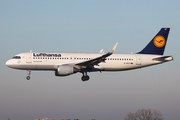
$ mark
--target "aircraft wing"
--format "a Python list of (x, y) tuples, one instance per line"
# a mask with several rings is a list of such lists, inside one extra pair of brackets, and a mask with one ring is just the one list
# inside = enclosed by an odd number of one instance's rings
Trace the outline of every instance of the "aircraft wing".
[(96, 58), (81, 62), (80, 63), (76, 63), (75, 65), (82, 66), (86, 66), (86, 67), (90, 66), (97, 65), (102, 62), (105, 62), (106, 58), (107, 57), (111, 55), (112, 53), (113, 55), (113, 51), (114, 52), (116, 48), (118, 43), (116, 43), (109, 52), (101, 56), (97, 57)]

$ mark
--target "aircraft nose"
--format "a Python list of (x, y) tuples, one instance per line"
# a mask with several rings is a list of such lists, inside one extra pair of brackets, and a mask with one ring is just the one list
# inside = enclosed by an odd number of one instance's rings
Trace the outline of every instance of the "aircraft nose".
[(10, 67), (12, 64), (13, 63), (9, 60), (6, 62), (6, 66)]

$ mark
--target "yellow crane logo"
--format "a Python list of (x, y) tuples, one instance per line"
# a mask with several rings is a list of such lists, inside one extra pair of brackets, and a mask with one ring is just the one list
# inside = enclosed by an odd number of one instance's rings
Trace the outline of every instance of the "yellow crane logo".
[(160, 48), (164, 46), (166, 42), (165, 38), (164, 37), (159, 35), (160, 36), (156, 36), (154, 39), (154, 44), (155, 46)]

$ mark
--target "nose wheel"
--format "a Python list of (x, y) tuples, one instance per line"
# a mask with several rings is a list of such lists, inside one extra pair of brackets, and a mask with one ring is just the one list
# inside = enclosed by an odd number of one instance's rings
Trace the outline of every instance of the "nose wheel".
[(30, 80), (30, 76), (27, 76), (26, 79), (29, 80)]
[(30, 76), (31, 72), (30, 69), (27, 74), (29, 75), (25, 78), (28, 80), (30, 80)]

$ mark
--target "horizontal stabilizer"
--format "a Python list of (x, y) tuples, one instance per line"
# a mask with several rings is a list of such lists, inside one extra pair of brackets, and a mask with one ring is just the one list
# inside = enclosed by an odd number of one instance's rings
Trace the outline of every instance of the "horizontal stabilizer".
[(164, 56), (160, 57), (154, 58), (151, 60), (160, 61), (166, 61), (173, 60), (173, 57), (171, 56)]

